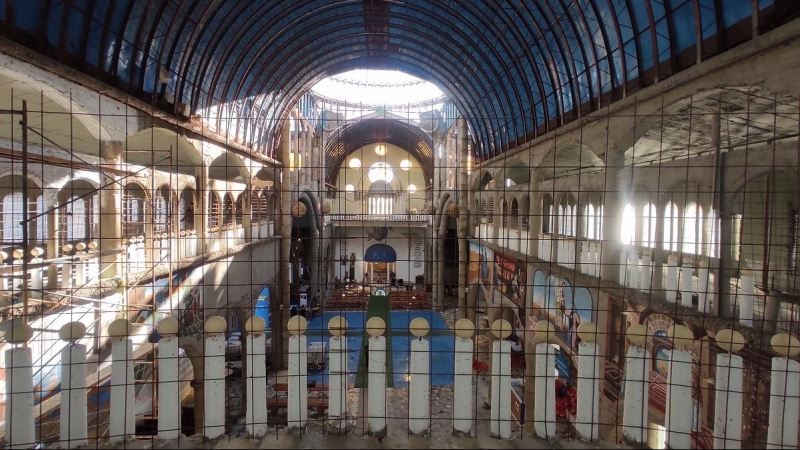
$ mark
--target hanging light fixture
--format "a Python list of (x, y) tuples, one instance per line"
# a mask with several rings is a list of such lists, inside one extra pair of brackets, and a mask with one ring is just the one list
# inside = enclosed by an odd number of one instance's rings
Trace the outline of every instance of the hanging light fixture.
[(380, 144), (376, 145), (375, 150), (376, 155), (380, 156), (381, 157), (386, 155), (387, 150), (385, 144)]
[(416, 192), (417, 190), (416, 186), (414, 184), (410, 184), (407, 186), (407, 190), (409, 194), (412, 194)]
[(411, 168), (412, 164), (411, 163), (408, 159), (405, 159), (400, 162), (400, 168), (405, 171), (407, 171)]

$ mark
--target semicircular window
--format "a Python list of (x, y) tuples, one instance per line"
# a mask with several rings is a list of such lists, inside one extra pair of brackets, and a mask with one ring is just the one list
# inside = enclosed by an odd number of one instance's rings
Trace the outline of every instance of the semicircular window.
[(394, 206), (394, 190), (388, 181), (379, 179), (370, 184), (367, 195), (367, 203), (366, 207), (369, 214), (392, 214)]

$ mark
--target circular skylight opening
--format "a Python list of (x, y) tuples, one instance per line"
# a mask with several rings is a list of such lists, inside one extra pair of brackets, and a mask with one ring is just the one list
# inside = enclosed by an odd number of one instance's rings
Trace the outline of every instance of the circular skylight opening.
[(400, 168), (405, 171), (409, 170), (412, 166), (411, 162), (409, 160), (405, 159), (400, 162)]
[(361, 161), (357, 158), (352, 158), (349, 162), (348, 166), (352, 169), (356, 170), (361, 168)]
[(367, 175), (371, 183), (381, 180), (387, 183), (391, 183), (393, 179), (393, 172), (390, 165), (383, 162), (377, 162), (372, 165)]

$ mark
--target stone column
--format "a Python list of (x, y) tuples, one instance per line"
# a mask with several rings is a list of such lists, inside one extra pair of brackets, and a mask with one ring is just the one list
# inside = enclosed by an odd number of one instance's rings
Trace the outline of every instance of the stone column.
[(281, 136), (281, 151), (283, 165), (281, 169), (282, 178), (274, 181), (280, 193), (281, 244), (280, 251), (280, 285), (278, 295), (277, 308), (272, 309), (273, 319), (273, 361), (275, 367), (286, 367), (286, 361), (284, 356), (288, 351), (288, 341), (285, 337), (284, 332), (288, 324), (288, 312), (290, 301), (290, 255), (292, 218), (291, 214), (292, 196), (291, 173), (289, 169), (290, 150), (291, 146), (290, 138), (291, 134), (289, 119), (283, 125)]
[(739, 322), (743, 325), (750, 327), (753, 327), (754, 311), (755, 279), (752, 270), (748, 269), (741, 269), (739, 276), (739, 288), (737, 298), (739, 310)]
[(624, 379), (625, 393), (623, 416), (623, 435), (626, 440), (635, 445), (640, 445), (647, 442), (648, 413), (649, 397), (649, 373), (651, 360), (649, 352), (645, 348), (647, 337), (647, 329), (645, 325), (634, 325), (627, 329), (628, 340), (631, 344), (626, 354)]
[(33, 330), (29, 325), (21, 323), (14, 323), (6, 334), (6, 341), (15, 346), (5, 351), (5, 390), (6, 394), (5, 417), (5, 430), (6, 442), (9, 448), (33, 448), (36, 443), (33, 396), (33, 361), (31, 348), (25, 345), (33, 335)]
[(445, 289), (444, 289), (446, 265), (444, 255), (444, 244), (448, 227), (447, 203), (446, 203), (442, 213), (441, 221), (439, 224), (439, 235), (436, 244), (438, 247), (439, 260), (438, 261), (438, 278), (436, 282), (435, 288), (438, 292), (438, 296), (437, 309), (442, 310), (444, 306)]
[(492, 436), (504, 439), (511, 439), (511, 343), (505, 339), (512, 333), (512, 326), (507, 320), (499, 319), (492, 324), (491, 331), (497, 339), (492, 344), (492, 369), (491, 388), (491, 420), (490, 427)]
[(666, 258), (667, 251), (664, 248), (664, 229), (665, 225), (664, 210), (656, 201), (656, 224), (654, 244), (655, 246), (652, 250), (652, 291), (660, 293), (665, 289), (664, 280), (663, 268)]
[(473, 405), (474, 401), (473, 374), (472, 366), (474, 343), (472, 339), (475, 329), (474, 323), (469, 319), (462, 318), (457, 321), (455, 325), (456, 336), (455, 341), (454, 394), (453, 417), (453, 426), (456, 431), (469, 435), (473, 427)]
[(535, 333), (534, 337), (536, 354), (535, 359), (535, 370), (537, 375), (534, 388), (536, 392), (534, 412), (534, 431), (536, 436), (545, 439), (555, 438), (556, 429), (555, 384), (555, 352), (549, 341), (554, 337), (555, 329), (549, 321), (538, 321), (534, 327)]
[(213, 439), (225, 433), (225, 421), (226, 409), (220, 406), (225, 404), (225, 333), (227, 326), (226, 320), (220, 316), (212, 316), (205, 322), (204, 363), (204, 436)]
[(601, 278), (623, 284), (624, 280), (617, 279), (619, 275), (619, 267), (626, 262), (620, 260), (620, 252), (623, 248), (619, 233), (622, 223), (622, 215), (624, 206), (623, 185), (622, 179), (625, 148), (609, 147), (606, 151), (606, 182), (604, 200), (604, 233), (602, 237), (603, 243), (601, 261)]
[[(122, 200), (123, 186), (125, 182), (123, 178), (109, 173), (101, 174), (100, 204), (99, 245), (99, 251), (102, 252), (122, 248)], [(107, 160), (106, 166), (110, 166), (116, 169), (121, 169), (123, 146), (121, 142), (113, 141), (101, 146), (102, 157)], [(116, 277), (120, 272), (120, 265), (123, 253), (102, 256), (100, 260), (100, 277), (106, 279)], [(57, 224), (53, 223), (54, 229)]]
[(308, 415), (307, 368), (307, 338), (304, 334), (308, 325), (304, 317), (298, 315), (289, 319), (287, 326), (290, 335), (289, 340), (288, 369), (288, 398), (287, 415), (288, 427), (292, 429), (296, 428), (305, 429)]
[(252, 217), (252, 184), (250, 178), (246, 182), (246, 186), (244, 191), (242, 194), (242, 224), (244, 231), (244, 237), (246, 242), (250, 242), (253, 240)]
[(800, 418), (800, 363), (794, 359), (800, 352), (800, 340), (788, 334), (779, 334), (772, 337), (771, 344), (774, 350), (779, 356), (772, 358), (772, 368), (770, 388), (770, 399), (769, 422), (767, 440), (767, 449), (798, 449), (798, 422)]
[(69, 343), (61, 352), (60, 435), (61, 446), (65, 448), (76, 448), (88, 444), (88, 429), (87, 388), (86, 345), (77, 343), (85, 336), (86, 328), (84, 324), (79, 322), (69, 322), (59, 330), (59, 338)]
[(744, 338), (739, 332), (729, 329), (717, 331), (716, 341), (725, 352), (719, 353), (716, 359), (715, 409), (714, 434), (714, 448), (725, 449), (740, 449), (743, 420), (743, 358), (732, 353), (742, 350), (744, 343)]
[(677, 303), (678, 277), (678, 256), (675, 254), (670, 254), (667, 260), (667, 278), (665, 282), (665, 293), (666, 301), (670, 303)]
[(328, 322), (328, 329), (332, 336), (329, 340), (329, 393), (328, 422), (331, 427), (338, 430), (346, 430), (349, 417), (347, 403), (348, 392), (347, 369), (348, 345), (344, 335), (348, 326), (346, 319), (341, 316), (335, 316)]
[(208, 246), (207, 241), (209, 210), (208, 196), (211, 189), (208, 174), (209, 170), (210, 158), (206, 158), (201, 166), (195, 168), (195, 182), (198, 190), (195, 193), (194, 224), (199, 242), (196, 243), (197, 247), (197, 253), (201, 254), (205, 253)]
[(383, 335), (386, 328), (385, 322), (380, 317), (371, 317), (367, 321), (365, 326), (370, 337), (368, 344), (368, 390), (367, 397), (368, 409), (367, 413), (369, 433), (379, 438), (386, 436), (387, 419), (386, 414), (386, 339)]
[(704, 258), (700, 260), (698, 271), (699, 299), (698, 304), (698, 308), (701, 313), (708, 314), (712, 313), (711, 307), (713, 300), (713, 291), (711, 288), (709, 278), (709, 261)]
[(135, 387), (133, 345), (129, 336), (131, 332), (131, 323), (126, 319), (117, 319), (108, 326), (108, 333), (112, 342), (112, 358), (110, 406), (110, 419), (109, 440), (114, 443), (132, 438), (135, 434)]
[(529, 205), (528, 236), (529, 240), (528, 247), (528, 254), (536, 257), (540, 259), (544, 259), (542, 254), (539, 251), (539, 236), (541, 231), (542, 215), (542, 208), (540, 195), (538, 193), (539, 169), (531, 167), (531, 172), (529, 186)]
[[(61, 256), (61, 250), (59, 224), (59, 209), (55, 208), (58, 202), (56, 193), (47, 193), (43, 196), (46, 200), (47, 237), (46, 248), (46, 259), (54, 259)], [(47, 289), (55, 291), (60, 287), (58, 283), (58, 264), (52, 264), (47, 267), (47, 272), (48, 282)], [(120, 261), (124, 261), (123, 256), (119, 255)], [(101, 258), (101, 272), (103, 267)], [(124, 245), (121, 241), (119, 245)]]
[(465, 118), (458, 118), (458, 152), (460, 159), (458, 177), (459, 182), (458, 186), (459, 190), (458, 213), (458, 249), (459, 253), (458, 272), (458, 318), (467, 318), (467, 302), (465, 289), (467, 285), (468, 247), (469, 226), (468, 195), (468, 178), (467, 174), (468, 158), (468, 151), (467, 128)]
[(691, 449), (692, 405), (692, 357), (690, 349), (693, 338), (692, 332), (687, 328), (681, 325), (675, 325), (668, 330), (668, 334), (675, 346), (670, 353), (670, 362), (667, 386), (665, 419), (666, 441), (668, 448), (677, 449)]
[(681, 306), (692, 307), (692, 303), (693, 287), (692, 289), (693, 275), (692, 258), (688, 257), (685, 257), (682, 262), (680, 280), (681, 302)]
[(265, 435), (268, 429), (268, 417), (266, 403), (266, 387), (267, 379), (265, 347), (266, 337), (264, 333), (266, 322), (262, 317), (252, 316), (245, 324), (246, 337), (245, 362), (244, 360), (246, 383), (246, 421), (247, 433), (254, 438), (259, 438)]
[(578, 328), (578, 333), (581, 339), (578, 351), (578, 380), (577, 391), (576, 430), (581, 438), (591, 441), (596, 441), (599, 437), (599, 418), (600, 386), (602, 359), (595, 341), (597, 336), (597, 328), (595, 324), (588, 322), (581, 324)]
[(179, 391), (180, 387), (177, 331), (178, 333), (178, 321), (170, 316), (161, 320), (156, 327), (160, 338), (156, 356), (158, 365), (158, 397), (159, 401), (158, 430), (158, 438), (164, 440), (177, 439), (181, 433), (181, 412)]
[(412, 320), (410, 324), (410, 332), (418, 339), (413, 339), (410, 344), (410, 371), (409, 394), (409, 429), (412, 434), (422, 434), (429, 431), (430, 425), (430, 342), (423, 337), (428, 334), (430, 327), (427, 321), (422, 316)]

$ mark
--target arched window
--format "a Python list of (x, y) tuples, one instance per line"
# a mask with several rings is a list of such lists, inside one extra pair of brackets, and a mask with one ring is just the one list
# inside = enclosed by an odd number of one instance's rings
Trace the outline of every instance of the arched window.
[(488, 223), (493, 225), (494, 221), (494, 197), (490, 196), (488, 200)]
[(22, 227), (23, 217), (23, 196), (22, 192), (11, 192), (4, 195), (2, 199), (2, 203), (3, 233), (2, 237), (5, 245), (11, 245), (12, 241), (15, 245), (22, 244), (23, 226)]
[[(718, 216), (715, 210), (712, 209), (709, 213), (708, 224), (709, 229), (708, 232), (709, 237), (708, 242), (709, 249), (708, 252), (708, 256), (713, 257), (719, 257), (719, 244), (721, 235), (720, 230), (721, 224), (721, 220)], [(738, 250), (738, 227), (734, 225), (733, 242), (733, 248)], [(736, 224), (737, 222), (736, 218), (732, 221)]]
[(502, 208), (501, 223), (503, 227), (507, 227), (508, 226), (509, 214), (509, 207), (507, 201), (504, 199), (502, 203)]
[(252, 224), (259, 224), (261, 217), (261, 196), (258, 191), (251, 191), (251, 218)]
[(156, 193), (153, 204), (153, 232), (158, 234), (165, 233), (169, 233), (171, 230), (170, 191), (168, 187), (164, 186), (156, 191)]
[(685, 209), (681, 250), (685, 253), (694, 254), (698, 254), (697, 250), (699, 243), (699, 235), (698, 231), (699, 223), (698, 207), (696, 203), (690, 203)]
[(596, 231), (596, 226), (597, 220), (595, 207), (593, 204), (589, 204), (584, 207), (584, 234), (585, 238), (593, 240), (598, 238)]
[(73, 180), (63, 187), (58, 196), (58, 201), (61, 206), (60, 227), (65, 244), (89, 243), (95, 237), (96, 227), (99, 222), (99, 197), (96, 187), (86, 180)]
[(679, 214), (677, 206), (673, 202), (669, 202), (665, 207), (664, 218), (664, 249), (670, 251), (677, 251), (678, 249)]
[(194, 230), (194, 225), (195, 208), (194, 201), (194, 190), (187, 188), (182, 191), (178, 206), (180, 214), (180, 230)]
[(623, 244), (629, 245), (633, 245), (635, 241), (636, 217), (635, 207), (629, 203), (624, 207), (622, 219), (622, 223), (620, 229), (620, 238)]
[(219, 196), (214, 192), (208, 192), (208, 216), (207, 225), (209, 228), (214, 227), (218, 227), (220, 218), (220, 203)]
[(224, 197), (223, 216), (223, 220), (222, 225), (225, 226), (232, 224), (234, 219), (234, 203), (232, 195), (230, 193), (226, 193)]
[(655, 247), (657, 216), (657, 211), (654, 204), (648, 203), (643, 206), (642, 221), (642, 237), (641, 235), (642, 245), (652, 248)]
[(394, 192), (389, 182), (381, 179), (377, 179), (371, 183), (366, 197), (367, 201), (367, 210), (369, 214), (392, 214), (394, 209)]
[(243, 203), (245, 192), (239, 194), (236, 200), (234, 209), (235, 213), (235, 223), (237, 226), (242, 224), (243, 214)]
[(145, 210), (146, 206), (145, 197), (145, 191), (137, 184), (132, 183), (125, 186), (123, 197), (123, 236), (127, 239), (144, 235), (145, 231), (144, 227), (145, 223)]
[(510, 227), (516, 229), (519, 227), (519, 207), (517, 199), (512, 199), (510, 206)]

